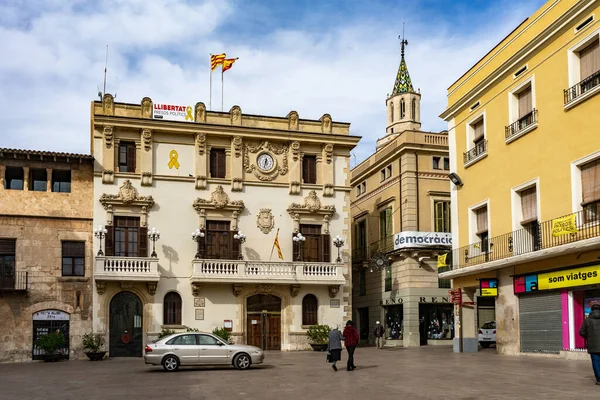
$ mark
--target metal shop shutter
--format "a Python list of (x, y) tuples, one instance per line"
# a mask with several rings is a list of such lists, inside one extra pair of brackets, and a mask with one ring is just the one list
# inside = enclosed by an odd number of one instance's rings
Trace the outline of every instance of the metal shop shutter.
[(538, 293), (534, 295), (524, 295), (519, 298), (520, 334), (520, 338), (521, 352), (554, 352), (558, 353), (562, 348), (562, 317), (561, 296), (561, 292), (552, 292), (548, 293)]

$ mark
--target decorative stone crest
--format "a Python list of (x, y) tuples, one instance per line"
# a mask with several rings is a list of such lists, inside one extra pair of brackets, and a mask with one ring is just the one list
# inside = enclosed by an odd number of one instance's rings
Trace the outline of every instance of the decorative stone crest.
[(270, 209), (261, 209), (257, 215), (257, 226), (265, 235), (271, 232), (275, 224), (273, 215)]
[(103, 114), (106, 115), (114, 115), (114, 98), (111, 94), (107, 93), (103, 95)]
[(327, 164), (331, 164), (333, 156), (333, 151), (334, 147), (333, 144), (329, 143), (324, 146), (325, 160)]
[(198, 154), (200, 155), (204, 155), (206, 151), (206, 135), (203, 133), (197, 133), (196, 136), (196, 143), (198, 147)]
[(299, 293), (300, 289), (301, 289), (301, 285), (291, 285), (290, 289), (290, 293), (292, 298), (296, 298)]
[(215, 209), (221, 209), (229, 207), (241, 210), (244, 208), (244, 204), (242, 200), (230, 201), (228, 196), (221, 185), (218, 185), (214, 192), (211, 195), (211, 199), (209, 200), (201, 199), (199, 198), (194, 201), (194, 207), (197, 211), (201, 208), (206, 208), (206, 206), (211, 206)]
[(153, 109), (152, 111), (153, 105), (152, 101), (149, 97), (145, 97), (142, 99), (141, 108), (141, 114), (142, 118), (151, 118), (153, 117), (152, 112), (153, 114)]
[(299, 157), (300, 144), (298, 141), (294, 141), (291, 145), (293, 161), (298, 161)]
[(197, 102), (195, 106), (195, 122), (198, 123), (202, 122), (202, 123), (206, 122), (206, 107), (204, 103), (200, 102)]
[(241, 293), (243, 289), (243, 288), (242, 284), (232, 284), (232, 291), (235, 297), (238, 297)]
[(322, 126), (322, 132), (325, 133), (331, 133), (332, 129), (332, 119), (330, 115), (328, 114), (324, 114), (320, 119)]
[(241, 109), (239, 106), (235, 105), (231, 108), (230, 112), (231, 118), (231, 124), (234, 125), (241, 125), (242, 114)]
[[(253, 173), (261, 181), (272, 181), (278, 176), (287, 174), (288, 170), (288, 147), (284, 145), (274, 145), (267, 141), (263, 141), (255, 145), (249, 144), (244, 145), (244, 155), (243, 166), (246, 173)], [(260, 171), (255, 164), (251, 164), (250, 159), (250, 153), (257, 153), (261, 151), (268, 151), (276, 155), (282, 156), (282, 165), (278, 165), (271, 171), (267, 173)]]
[(234, 154), (236, 159), (237, 158), (241, 157), (242, 153), (242, 138), (239, 136), (235, 136), (232, 141), (234, 149)]
[(143, 141), (144, 149), (146, 152), (150, 151), (150, 150), (152, 146), (152, 131), (149, 129), (142, 129), (142, 137)]
[(135, 205), (144, 206), (148, 209), (153, 207), (154, 203), (152, 196), (139, 196), (136, 189), (133, 186), (130, 180), (125, 180), (123, 184), (119, 189), (119, 193), (117, 195), (109, 194), (102, 194), (99, 200), (106, 211), (109, 207), (115, 204), (128, 205)]
[(113, 134), (114, 128), (111, 126), (104, 126), (103, 130), (103, 134), (106, 148), (109, 149), (112, 147), (113, 141)]
[(304, 216), (311, 216), (312, 220), (315, 217), (322, 217), (324, 228), (323, 230), (325, 234), (329, 234), (329, 225), (331, 218), (335, 212), (335, 206), (331, 205), (322, 205), (320, 200), (314, 190), (311, 190), (308, 195), (304, 200), (304, 204), (293, 203), (288, 207), (287, 211), (294, 221), (294, 232), (298, 232), (301, 218)]
[(292, 111), (287, 115), (288, 121), (288, 126), (289, 130), (293, 130), (297, 131), (299, 128), (299, 116), (297, 112), (296, 111)]

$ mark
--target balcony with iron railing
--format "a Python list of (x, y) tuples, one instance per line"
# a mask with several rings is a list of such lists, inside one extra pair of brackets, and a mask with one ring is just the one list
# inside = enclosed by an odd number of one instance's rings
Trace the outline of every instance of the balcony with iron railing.
[(595, 93), (598, 93), (600, 90), (600, 70), (591, 75), (587, 77), (578, 83), (573, 86), (569, 88), (564, 90), (564, 102), (565, 108), (569, 108), (582, 101)]
[(368, 260), (368, 249), (365, 244), (364, 246), (358, 247), (353, 249), (352, 252), (352, 263), (361, 263)]
[(464, 167), (466, 167), (474, 163), (487, 156), (487, 140), (483, 139), (475, 144), (473, 148), (463, 154)]
[(290, 262), (252, 261), (214, 259), (194, 259), (192, 263), (193, 267), (192, 283), (259, 283), (290, 284), (343, 285), (346, 281), (343, 272), (343, 264), (339, 263), (313, 262), (304, 262), (300, 261)]
[(130, 257), (108, 256), (96, 256), (95, 263), (94, 277), (96, 281), (128, 281), (151, 282), (157, 282), (160, 278), (160, 274), (158, 270), (158, 259), (151, 257)]
[(0, 293), (11, 293), (26, 292), (28, 288), (28, 272), (22, 271), (1, 271), (0, 276)]
[[(540, 257), (551, 257), (581, 250), (585, 245), (600, 248), (600, 217), (591, 216), (584, 211), (579, 212), (542, 222), (533, 222), (521, 229), (502, 235), (491, 238), (453, 250), (451, 256), (452, 260), (449, 264), (448, 271), (456, 271), (462, 268), (484, 266), (497, 262), (499, 267), (511, 265), (510, 262), (525, 261), (523, 257), (515, 258), (516, 257), (530, 255), (526, 260), (530, 261), (536, 258), (536, 254)], [(571, 244), (580, 244), (576, 248)], [(442, 272), (442, 278), (447, 277)]]
[(531, 112), (518, 119), (517, 121), (505, 127), (505, 138), (506, 144), (524, 135), (537, 127), (538, 122), (537, 117), (538, 112), (535, 108)]

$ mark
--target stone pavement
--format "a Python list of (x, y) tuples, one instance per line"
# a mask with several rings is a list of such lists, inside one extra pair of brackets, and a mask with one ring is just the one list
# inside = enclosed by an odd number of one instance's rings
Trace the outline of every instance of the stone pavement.
[(229, 368), (184, 368), (174, 373), (163, 372), (162, 368), (145, 365), (141, 359), (113, 359), (100, 362), (78, 361), (48, 363), (0, 364), (0, 399), (168, 399), (277, 399), (378, 399), (545, 399), (600, 399), (600, 386), (594, 385), (591, 362), (521, 356), (517, 357), (497, 356), (494, 349), (488, 349), (475, 354), (454, 354), (448, 346), (407, 349), (392, 349), (358, 348), (355, 357), (357, 369), (351, 373), (342, 368), (335, 373), (325, 361), (325, 353), (309, 352), (268, 352), (264, 364), (247, 371), (239, 371)]

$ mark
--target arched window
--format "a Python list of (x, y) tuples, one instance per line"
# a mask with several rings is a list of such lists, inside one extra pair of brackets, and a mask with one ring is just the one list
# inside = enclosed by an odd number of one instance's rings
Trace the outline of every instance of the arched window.
[(392, 103), (390, 103), (390, 115), (391, 121), (393, 124), (394, 120), (394, 104)]
[(404, 119), (405, 115), (405, 103), (404, 99), (401, 99), (400, 108), (400, 115), (401, 119)]
[(302, 325), (314, 325), (318, 324), (317, 312), (318, 308), (316, 296), (311, 294), (307, 294), (303, 299), (302, 304)]
[(413, 121), (416, 120), (416, 100), (414, 99), (412, 100), (411, 111), (411, 116)]
[(178, 293), (174, 292), (170, 292), (165, 295), (164, 299), (163, 322), (164, 325), (182, 325), (182, 301), (181, 297)]

